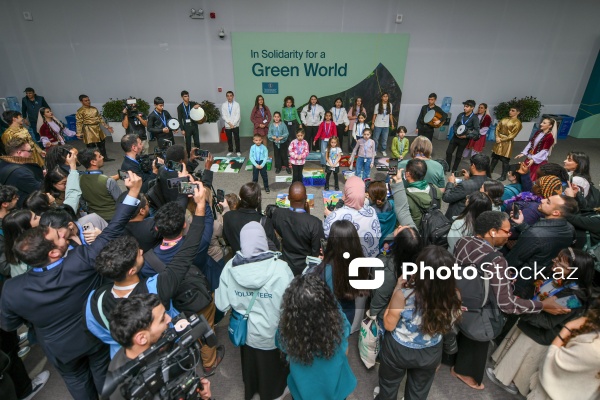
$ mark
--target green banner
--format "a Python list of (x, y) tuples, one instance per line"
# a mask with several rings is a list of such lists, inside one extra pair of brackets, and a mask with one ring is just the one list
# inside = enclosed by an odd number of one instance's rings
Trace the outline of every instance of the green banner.
[(285, 97), (289, 95), (293, 96), (298, 110), (307, 103), (311, 95), (316, 95), (325, 110), (330, 110), (336, 97), (342, 97), (345, 109), (353, 104), (356, 97), (361, 97), (370, 123), (374, 108), (383, 92), (388, 92), (393, 108), (394, 119), (398, 120), (409, 41), (409, 34), (310, 33), (277, 33), (233, 32), (232, 37), (235, 87), (235, 98), (240, 104), (242, 116), (240, 130), (241, 136), (252, 136), (253, 128), (249, 118), (257, 95), (262, 95), (271, 112), (280, 111)]

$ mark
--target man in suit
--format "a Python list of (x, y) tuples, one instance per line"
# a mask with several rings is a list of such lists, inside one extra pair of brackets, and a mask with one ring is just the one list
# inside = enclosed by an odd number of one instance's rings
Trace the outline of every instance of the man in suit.
[(431, 126), (425, 123), (424, 118), (427, 113), (432, 110), (441, 113), (442, 116), (438, 122), (437, 127), (441, 127), (445, 122), (448, 116), (440, 107), (435, 104), (437, 99), (437, 93), (431, 93), (428, 97), (428, 104), (422, 106), (421, 111), (417, 120), (416, 126), (418, 135), (427, 137), (430, 141), (433, 140), (434, 127)]
[(130, 172), (125, 184), (129, 189), (129, 195), (117, 207), (115, 215), (111, 222), (91, 245), (71, 248), (61, 233), (56, 229), (40, 226), (26, 231), (16, 239), (14, 248), (18, 258), (33, 268), (26, 273), (7, 281), (4, 286), (0, 306), (0, 326), (7, 331), (15, 330), (26, 320), (33, 325), (38, 339), (48, 359), (62, 376), (71, 395), (76, 399), (96, 399), (102, 389), (109, 361), (108, 347), (84, 331), (83, 318), (83, 307), (90, 292), (101, 284), (101, 278), (94, 269), (96, 257), (108, 242), (123, 235), (125, 226), (135, 211), (142, 182), (141, 178)]
[(150, 180), (155, 179), (158, 172), (156, 165), (157, 162), (161, 164), (165, 162), (160, 158), (156, 158), (149, 166), (146, 162), (143, 166), (140, 162), (140, 156), (143, 150), (143, 143), (137, 133), (130, 133), (123, 136), (121, 140), (121, 147), (125, 154), (121, 167), (121, 171), (131, 171), (141, 177), (143, 183), (141, 192), (145, 194), (148, 190), (148, 185)]

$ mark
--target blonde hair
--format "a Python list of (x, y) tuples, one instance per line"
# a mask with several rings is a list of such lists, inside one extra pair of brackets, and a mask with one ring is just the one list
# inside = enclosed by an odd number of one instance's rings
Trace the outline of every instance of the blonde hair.
[(430, 158), (432, 153), (433, 147), (431, 141), (427, 137), (423, 136), (417, 136), (413, 141), (410, 147), (410, 153), (412, 158), (415, 158), (417, 156), (421, 156), (426, 158)]

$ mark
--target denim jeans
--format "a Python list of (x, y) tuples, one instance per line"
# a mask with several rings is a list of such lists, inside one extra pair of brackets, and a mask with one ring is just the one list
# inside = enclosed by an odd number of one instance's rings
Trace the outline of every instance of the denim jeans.
[(373, 134), (373, 138), (375, 142), (376, 146), (375, 150), (377, 151), (379, 144), (379, 140), (381, 135), (382, 142), (381, 140), (381, 145), (382, 151), (386, 151), (389, 131), (389, 127), (374, 127)]
[(326, 164), (326, 153), (329, 141), (321, 140), (320, 150), (321, 152), (321, 166), (325, 166)]
[(365, 179), (369, 178), (371, 166), (370, 165), (371, 159), (358, 156), (356, 164), (356, 176), (357, 176), (364, 180)]

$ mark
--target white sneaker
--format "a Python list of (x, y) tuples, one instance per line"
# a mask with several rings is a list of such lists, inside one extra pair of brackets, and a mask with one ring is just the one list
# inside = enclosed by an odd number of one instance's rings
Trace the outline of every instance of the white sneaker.
[(279, 397), (274, 400), (283, 400), (290, 392), (289, 388), (287, 385), (283, 393), (283, 394)]
[(33, 398), (44, 386), (48, 380), (50, 375), (50, 372), (46, 370), (47, 371), (43, 371), (35, 377), (32, 381), (32, 386), (33, 390), (30, 395), (20, 400), (29, 400)]
[(487, 367), (486, 370), (486, 374), (488, 377), (492, 382), (506, 391), (514, 395), (518, 394), (519, 391), (514, 382), (512, 382), (507, 386), (502, 383), (495, 375), (493, 371), (495, 370), (491, 367)]
[(30, 346), (23, 346), (18, 352), (18, 356), (19, 358), (23, 358), (29, 353), (31, 349)]
[(237, 153), (237, 157), (241, 157), (242, 156), (241, 152), (237, 152), (236, 155)]
[(28, 332), (24, 332), (19, 335), (19, 345), (23, 344), (28, 338)]
[(387, 157), (387, 155), (386, 151), (382, 151), (382, 155), (383, 157)]
[(229, 152), (225, 155), (228, 157), (229, 157), (234, 153), (230, 152)]

